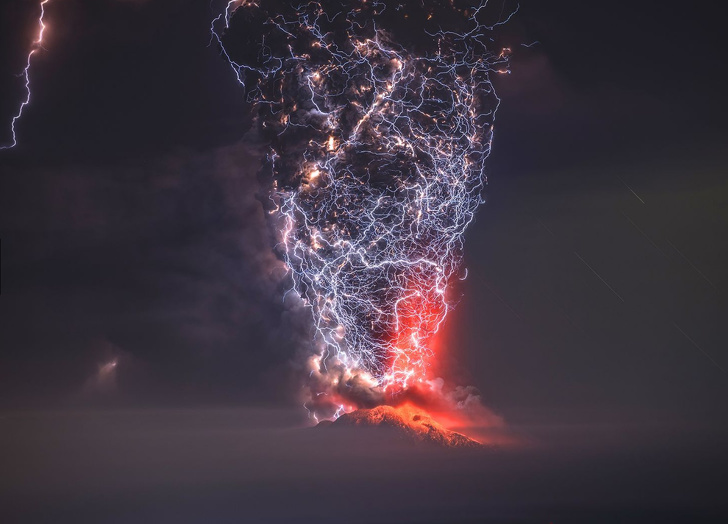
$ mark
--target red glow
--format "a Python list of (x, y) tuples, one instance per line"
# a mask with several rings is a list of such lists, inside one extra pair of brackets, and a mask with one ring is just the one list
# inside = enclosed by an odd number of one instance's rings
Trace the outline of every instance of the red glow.
[(430, 344), (446, 314), (447, 306), (443, 299), (442, 293), (437, 290), (430, 290), (414, 289), (397, 303), (397, 323), (391, 358), (390, 371), (386, 381), (387, 385), (397, 384), (398, 389), (404, 390), (413, 384), (422, 383), (428, 379), (427, 370), (436, 354)]
[(398, 406), (380, 406), (370, 409), (361, 409), (341, 416), (335, 423), (340, 426), (348, 425), (353, 426), (383, 427), (396, 429), (402, 434), (408, 436), (412, 441), (433, 444), (444, 447), (459, 448), (464, 447), (468, 448), (479, 447), (480, 442), (463, 434), (449, 429), (439, 420), (435, 420), (430, 413), (410, 403), (406, 403)]

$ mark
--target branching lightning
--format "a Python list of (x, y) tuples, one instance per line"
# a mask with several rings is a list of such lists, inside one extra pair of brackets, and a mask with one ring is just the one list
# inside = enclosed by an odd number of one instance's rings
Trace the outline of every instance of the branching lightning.
[[(458, 9), (452, 1), (433, 2), (430, 10), (419, 2), (404, 2), (395, 8), (376, 1), (349, 1), (350, 11), (341, 12), (341, 2), (314, 1), (285, 9), (280, 2), (229, 1), (225, 12), (213, 21), (212, 34), (258, 111), (260, 128), (271, 144), (264, 170), (271, 181), (269, 212), (279, 226), (279, 253), (292, 275), (293, 289), (311, 310), (321, 352), (313, 361), (323, 369), (333, 361), (355, 375), (367, 375), (377, 387), (398, 391), (428, 379), (428, 370), (434, 356), (430, 343), (453, 306), (447, 292), (461, 265), (464, 234), (482, 200), (481, 191), (486, 182), (485, 163), (491, 149), (495, 113), (499, 103), (491, 81), (491, 73), (508, 73), (508, 49), (494, 53), (490, 32), (505, 19), (489, 25), (480, 21), (488, 1), (474, 7)], [(407, 46), (398, 42), (391, 20), (407, 20), (411, 3), (424, 22), (410, 24), (428, 44)], [(254, 35), (237, 49), (231, 29), (239, 18)], [(460, 17), (456, 31), (439, 24), (442, 13)]]
[(37, 20), (38, 26), (38, 30), (36, 38), (33, 42), (27, 56), (26, 65), (21, 75), (24, 79), (25, 97), (21, 100), (16, 113), (13, 117), (10, 124), (10, 128), (12, 139), (10, 143), (5, 145), (0, 145), (0, 150), (10, 149), (15, 147), (17, 143), (16, 123), (20, 120), (23, 114), (25, 107), (30, 104), (31, 96), (30, 74), (32, 59), (42, 48), (44, 34), (46, 27), (44, 21), (46, 4), (51, 0), (42, 0), (39, 5), (40, 9), (40, 13)]

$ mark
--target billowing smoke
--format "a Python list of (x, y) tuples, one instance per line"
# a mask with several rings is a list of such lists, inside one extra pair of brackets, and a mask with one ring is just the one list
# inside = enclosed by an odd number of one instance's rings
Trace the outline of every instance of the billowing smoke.
[(481, 202), (481, 191), (486, 181), (484, 164), (490, 152), (497, 98), (489, 76), (507, 69), (506, 51), (493, 52), (492, 28), (505, 20), (492, 17), (487, 2), (475, 7), (447, 0), (390, 2), (325, 0), (292, 5), (285, 1), (233, 1), (213, 25), (213, 32), (255, 108), (259, 130), (271, 148), (260, 173), (267, 187), (265, 206), (278, 232), (276, 251), (292, 274), (293, 290), (311, 310), (316, 333), (316, 351), (309, 359), (310, 395), (307, 406), (329, 416), (331, 410), (382, 404), (385, 394), (423, 388), (430, 380), (427, 370), (434, 356), (429, 344), (453, 305), (447, 289), (460, 272), (464, 234)]

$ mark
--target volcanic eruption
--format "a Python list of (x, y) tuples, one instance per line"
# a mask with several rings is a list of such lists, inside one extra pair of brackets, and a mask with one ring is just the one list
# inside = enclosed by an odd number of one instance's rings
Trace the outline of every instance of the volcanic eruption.
[(457, 448), (479, 448), (482, 444), (464, 435), (448, 429), (438, 422), (427, 412), (410, 404), (398, 407), (384, 405), (369, 409), (361, 409), (339, 416), (334, 422), (328, 421), (322, 421), (319, 425), (330, 425), (335, 428), (357, 427), (362, 428), (372, 428), (392, 432), (396, 438), (400, 438), (418, 445), (433, 445), (438, 447)]
[(494, 18), (487, 1), (475, 6), (450, 0), (385, 2), (320, 0), (295, 4), (276, 0), (230, 1), (225, 12), (213, 21), (212, 33), (254, 107), (257, 126), (269, 149), (259, 173), (265, 187), (263, 203), (276, 232), (276, 252), (291, 273), (291, 289), (310, 310), (316, 337), (309, 360), (305, 405), (315, 419), (331, 418), (356, 409), (372, 409), (437, 390), (428, 372), (435, 356), (431, 343), (453, 305), (448, 288), (462, 275), (463, 236), (480, 204), (498, 99), (491, 83), (491, 74), (507, 72), (508, 50), (493, 51), (493, 28), (506, 20)]

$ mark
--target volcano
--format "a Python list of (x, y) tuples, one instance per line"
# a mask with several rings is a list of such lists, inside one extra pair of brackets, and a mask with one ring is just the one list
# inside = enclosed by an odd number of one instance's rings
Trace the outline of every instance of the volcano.
[(375, 428), (388, 430), (399, 438), (417, 444), (432, 445), (444, 448), (467, 448), (474, 449), (482, 447), (480, 443), (462, 434), (449, 430), (433, 419), (426, 411), (412, 406), (407, 405), (398, 407), (386, 406), (379, 406), (369, 409), (361, 409), (342, 415), (334, 421), (323, 421), (317, 427), (342, 428), (350, 427)]

